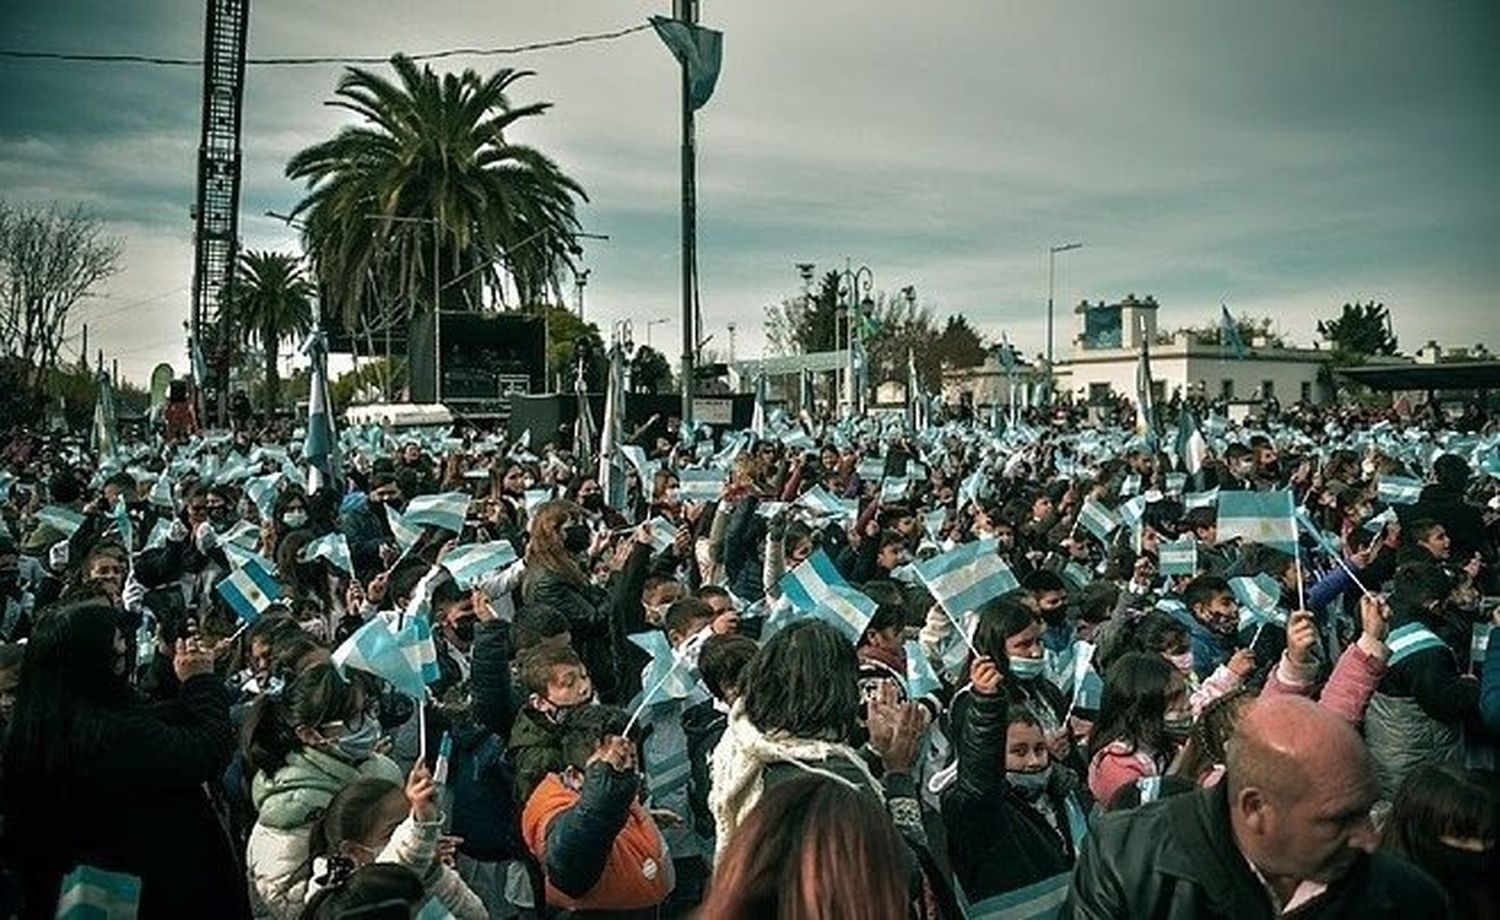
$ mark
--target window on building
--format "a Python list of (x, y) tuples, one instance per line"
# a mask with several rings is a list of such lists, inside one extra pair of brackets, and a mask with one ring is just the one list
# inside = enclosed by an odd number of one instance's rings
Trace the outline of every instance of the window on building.
[(1111, 401), (1112, 395), (1112, 391), (1110, 385), (1106, 383), (1090, 383), (1088, 391), (1088, 397), (1090, 405), (1101, 405), (1106, 404)]
[(1262, 399), (1275, 398), (1275, 384), (1273, 380), (1264, 380), (1261, 382), (1260, 393)]
[(1235, 396), (1235, 388), (1233, 379), (1222, 379), (1220, 389), (1220, 397), (1225, 400), (1232, 400)]
[(1300, 384), (1300, 401), (1309, 404), (1313, 402), (1313, 385), (1311, 381), (1302, 381)]

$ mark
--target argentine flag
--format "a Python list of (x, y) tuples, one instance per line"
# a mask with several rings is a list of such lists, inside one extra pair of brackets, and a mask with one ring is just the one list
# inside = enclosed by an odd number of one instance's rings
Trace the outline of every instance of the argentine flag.
[(87, 865), (79, 865), (64, 877), (62, 881), (55, 916), (59, 920), (134, 920), (138, 914), (142, 879), (133, 875), (103, 870)]
[(449, 492), (433, 495), (423, 495), (412, 498), (402, 516), (404, 523), (411, 526), (431, 526), (457, 534), (461, 533), (471, 500), (468, 494), (461, 492)]
[(62, 533), (67, 537), (71, 537), (82, 525), (84, 518), (84, 514), (65, 507), (54, 505), (43, 506), (34, 516), (39, 523), (43, 523)]
[(341, 673), (351, 668), (372, 674), (388, 682), (401, 693), (420, 701), (426, 699), (427, 685), (440, 677), (430, 624), (425, 616), (399, 616), (392, 612), (382, 612), (366, 623), (333, 652), (331, 660)]
[(253, 622), (274, 602), (282, 596), (280, 584), (257, 559), (249, 559), (217, 584), (216, 590), (242, 622)]
[(505, 539), (478, 544), (471, 544), (455, 548), (440, 560), (440, 564), (448, 571), (460, 588), (470, 590), (485, 577), (515, 563), (519, 558), (511, 543)]
[(153, 506), (175, 510), (175, 503), (171, 479), (167, 471), (164, 471), (158, 476), (149, 493), (148, 500)]
[(1215, 488), (1202, 492), (1187, 493), (1183, 495), (1183, 504), (1185, 509), (1189, 510), (1200, 507), (1214, 507), (1218, 504), (1219, 490), (1216, 486)]
[(1196, 540), (1190, 535), (1177, 540), (1159, 543), (1159, 572), (1164, 575), (1194, 575), (1197, 569), (1198, 559)]
[(852, 518), (858, 515), (858, 499), (841, 499), (836, 497), (821, 485), (815, 485), (797, 499), (796, 504), (820, 516), (840, 518)]
[(941, 681), (917, 640), (907, 640), (904, 647), (906, 662), (905, 687), (908, 701), (915, 700), (936, 692), (942, 687)]
[(1096, 499), (1090, 497), (1085, 500), (1079, 511), (1078, 522), (1090, 533), (1102, 542), (1108, 542), (1109, 536), (1121, 526), (1120, 518)]
[(784, 575), (778, 583), (782, 593), (799, 613), (809, 613), (824, 619), (839, 629), (854, 643), (858, 643), (876, 610), (875, 601), (849, 585), (839, 573), (825, 551), (819, 548), (812, 556)]
[(997, 553), (997, 543), (993, 540), (981, 540), (965, 544), (930, 559), (914, 563), (918, 576), (936, 601), (955, 621), (965, 613), (977, 608), (985, 602), (1014, 590), (1020, 586), (1010, 569)]
[(1223, 543), (1238, 538), (1244, 542), (1262, 544), (1292, 555), (1296, 554), (1297, 537), (1293, 497), (1289, 490), (1258, 492), (1237, 490), (1221, 492), (1218, 502), (1217, 530), (1218, 542)]
[(660, 553), (672, 547), (677, 537), (678, 531), (674, 525), (663, 517), (657, 516), (648, 521), (651, 528), (651, 544), (655, 552)]
[(1245, 608), (1260, 614), (1269, 614), (1275, 611), (1280, 604), (1281, 594), (1280, 586), (1272, 576), (1262, 573), (1255, 576), (1242, 576), (1229, 579), (1228, 584), (1237, 601)]
[(333, 532), (306, 543), (299, 556), (300, 561), (307, 562), (320, 558), (326, 559), (329, 564), (347, 574), (353, 574), (351, 555), (346, 536), (338, 532)]
[[(652, 658), (642, 674), (643, 692), (628, 708), (632, 711), (642, 705), (651, 705), (672, 700), (685, 699), (692, 695), (696, 687), (697, 680), (692, 668), (686, 659), (672, 648), (665, 634), (658, 629), (627, 635), (629, 641), (647, 653)], [(650, 693), (649, 699), (645, 697), (644, 693)]]
[(679, 494), (684, 501), (708, 502), (718, 499), (722, 493), (726, 479), (724, 471), (715, 469), (686, 469), (678, 472)]
[(1380, 500), (1392, 505), (1405, 505), (1414, 504), (1419, 501), (1423, 485), (1421, 481), (1412, 478), (1388, 475), (1382, 475), (1379, 479), (1377, 489), (1377, 495)]

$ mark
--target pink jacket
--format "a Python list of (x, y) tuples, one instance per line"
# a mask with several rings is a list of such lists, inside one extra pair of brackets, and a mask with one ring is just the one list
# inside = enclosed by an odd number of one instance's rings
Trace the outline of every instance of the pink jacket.
[(1193, 715), (1196, 719), (1210, 703), (1238, 688), (1243, 680), (1226, 665), (1220, 665), (1189, 695), (1190, 707)]
[(1088, 785), (1091, 793), (1101, 809), (1108, 809), (1112, 800), (1119, 790), (1134, 783), (1140, 778), (1160, 775), (1160, 770), (1150, 754), (1135, 749), (1120, 740), (1107, 745), (1092, 758), (1088, 770)]
[[(1364, 711), (1386, 668), (1387, 649), (1384, 643), (1362, 635), (1356, 644), (1350, 645), (1339, 658), (1328, 681), (1316, 697), (1321, 705), (1357, 725), (1362, 721)], [(1315, 675), (1297, 667), (1284, 653), (1279, 665), (1269, 673), (1261, 695), (1294, 694), (1315, 698)]]

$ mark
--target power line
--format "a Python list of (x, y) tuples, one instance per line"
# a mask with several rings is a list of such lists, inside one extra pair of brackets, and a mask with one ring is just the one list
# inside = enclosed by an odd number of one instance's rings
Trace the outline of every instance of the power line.
[[(519, 45), (488, 48), (456, 48), (406, 55), (412, 60), (421, 61), (463, 56), (479, 57), (515, 54), (619, 39), (652, 27), (649, 22), (611, 31), (579, 35), (568, 38), (535, 42)], [(14, 49), (0, 49), (0, 57), (16, 59), (90, 63), (120, 63), (168, 66), (201, 67), (205, 62), (200, 58), (169, 57), (129, 54), (75, 53)], [(246, 58), (248, 66), (296, 66), (368, 64), (389, 63), (390, 56), (280, 56)]]

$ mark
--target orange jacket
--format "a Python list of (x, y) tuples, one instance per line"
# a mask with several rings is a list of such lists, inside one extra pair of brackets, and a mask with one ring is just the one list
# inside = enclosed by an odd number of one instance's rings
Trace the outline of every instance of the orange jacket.
[(577, 898), (554, 888), (548, 863), (547, 833), (553, 819), (574, 806), (581, 795), (567, 787), (556, 773), (549, 773), (529, 797), (522, 814), (521, 827), (524, 840), (547, 874), (546, 903), (572, 910), (636, 910), (660, 904), (671, 891), (673, 880), (670, 854), (652, 816), (636, 801), (631, 801), (625, 823), (611, 843), (605, 866), (594, 886)]

